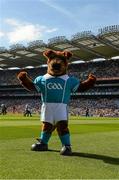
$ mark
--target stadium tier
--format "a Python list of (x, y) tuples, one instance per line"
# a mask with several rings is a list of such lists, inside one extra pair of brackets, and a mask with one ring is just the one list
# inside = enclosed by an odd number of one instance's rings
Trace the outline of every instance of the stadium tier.
[(98, 30), (98, 34), (94, 35), (91, 31), (87, 31), (79, 32), (75, 34), (69, 39), (68, 39), (64, 36), (59, 36), (49, 39), (47, 44), (42, 41), (44, 40), (38, 40), (31, 42), (30, 41), (26, 47), (25, 46), (21, 44), (17, 44), (11, 45), (8, 50), (4, 47), (0, 47), (0, 68), (1, 70), (8, 69), (19, 68), (34, 67), (38, 67), (44, 65), (42, 64), (46, 64), (46, 60), (44, 56), (43, 57), (43, 52), (48, 49), (59, 50), (61, 51), (66, 50), (70, 51), (74, 54), (73, 55), (70, 61), (70, 62), (82, 60), (85, 61), (89, 61), (93, 59), (101, 58), (105, 59), (109, 59), (114, 56), (118, 56), (119, 54), (119, 25), (115, 25), (111, 26), (108, 26)]

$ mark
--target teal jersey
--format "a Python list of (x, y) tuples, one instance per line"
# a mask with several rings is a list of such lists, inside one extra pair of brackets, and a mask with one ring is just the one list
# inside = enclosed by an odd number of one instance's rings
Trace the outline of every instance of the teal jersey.
[(61, 103), (68, 104), (70, 99), (70, 96), (71, 92), (75, 92), (80, 84), (79, 79), (75, 78), (76, 77), (71, 77), (67, 75), (64, 75), (56, 77), (49, 75), (50, 74), (46, 74), (43, 76), (38, 76), (34, 81), (35, 86), (38, 92), (41, 93), (41, 98), (43, 103)]

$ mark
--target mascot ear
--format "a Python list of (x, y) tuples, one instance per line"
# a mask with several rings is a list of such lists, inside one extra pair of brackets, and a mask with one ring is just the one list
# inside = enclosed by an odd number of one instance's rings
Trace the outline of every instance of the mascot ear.
[(43, 55), (48, 59), (52, 59), (55, 55), (54, 51), (52, 50), (47, 50), (43, 52)]
[(64, 51), (64, 57), (65, 55), (66, 59), (70, 59), (71, 58), (73, 54), (72, 53), (68, 51)]

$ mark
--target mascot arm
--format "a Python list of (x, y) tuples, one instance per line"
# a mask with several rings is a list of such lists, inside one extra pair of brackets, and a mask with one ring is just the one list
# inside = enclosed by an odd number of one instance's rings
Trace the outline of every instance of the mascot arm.
[(85, 91), (93, 87), (96, 81), (96, 77), (92, 74), (89, 74), (88, 79), (84, 81), (81, 82), (78, 88), (78, 91), (81, 92)]
[(24, 72), (20, 72), (17, 76), (17, 77), (23, 87), (24, 86), (27, 90), (32, 91), (36, 91), (36, 89), (31, 79), (27, 74), (27, 72), (23, 71)]

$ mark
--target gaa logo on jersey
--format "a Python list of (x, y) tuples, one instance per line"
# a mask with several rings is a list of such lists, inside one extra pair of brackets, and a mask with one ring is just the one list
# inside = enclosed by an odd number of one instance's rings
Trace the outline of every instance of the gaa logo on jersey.
[(60, 83), (48, 83), (47, 86), (48, 89), (53, 89), (56, 90), (54, 89), (60, 90), (64, 89), (63, 88)]

